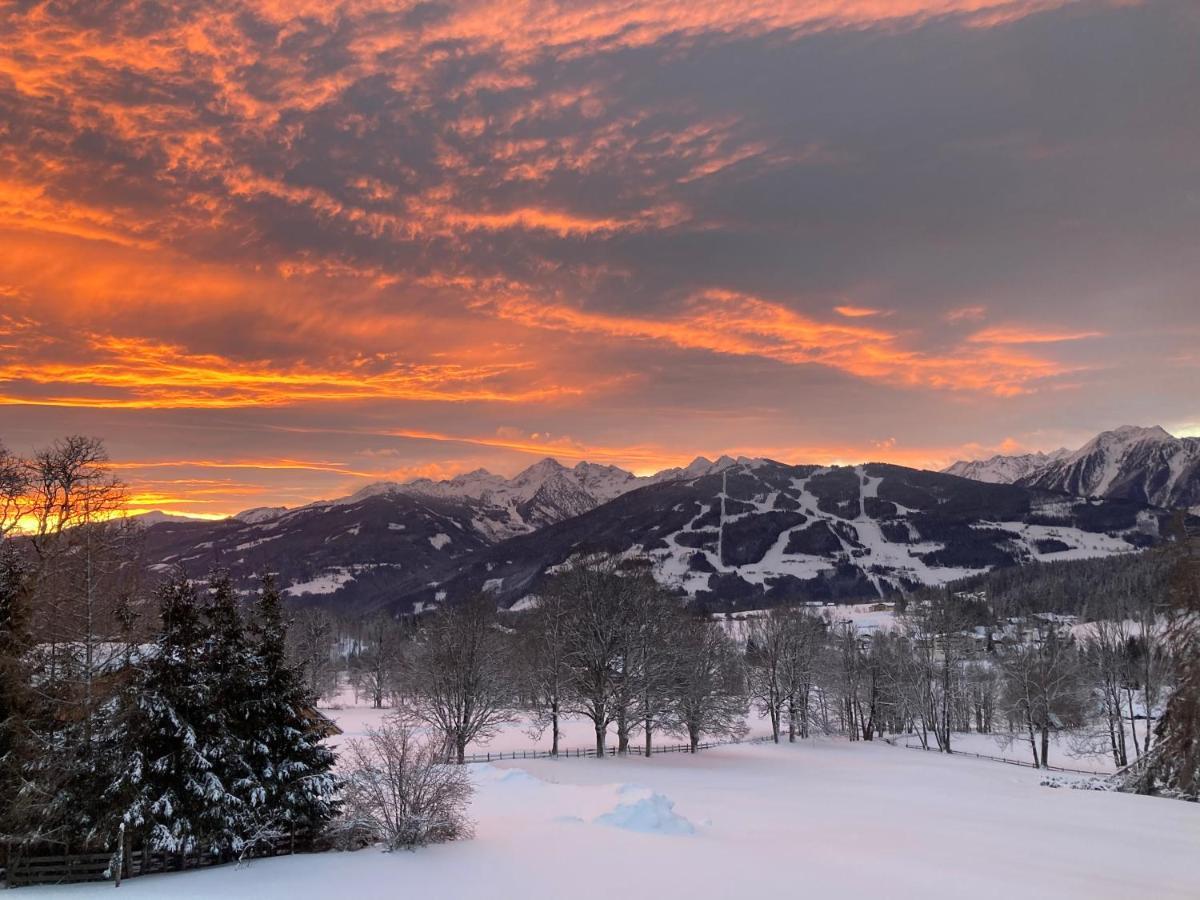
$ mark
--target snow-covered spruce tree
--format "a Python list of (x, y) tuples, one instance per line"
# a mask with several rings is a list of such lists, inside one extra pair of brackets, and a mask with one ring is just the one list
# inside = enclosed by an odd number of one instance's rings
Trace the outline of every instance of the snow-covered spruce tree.
[(242, 854), (248, 838), (257, 831), (255, 809), (265, 801), (265, 793), (249, 757), (259, 738), (253, 707), (259, 687), (256, 683), (254, 654), (244, 631), (231, 579), (227, 572), (218, 570), (211, 573), (203, 616), (203, 641), (200, 652), (199, 664), (207, 685), (207, 701), (197, 725), (198, 748), (211, 765), (210, 794), (199, 823), (209, 849), (223, 853)]
[(124, 763), (110, 794), (125, 804), (123, 820), (134, 842), (154, 851), (182, 854), (209, 847), (204, 824), (213, 820), (212, 805), (224, 803), (227, 795), (205, 753), (207, 737), (201, 729), (208, 720), (208, 708), (212, 701), (206, 672), (202, 668), (204, 632), (198, 595), (184, 571), (177, 571), (156, 591), (162, 621), (154, 645), (131, 691), (133, 708), (128, 711), (126, 733), (128, 740)]
[(332, 750), (325, 746), (304, 712), (315, 707), (316, 699), (307, 689), (301, 672), (289, 664), (286, 651), (287, 629), (282, 610), (282, 601), (272, 575), (263, 575), (261, 591), (251, 626), (253, 645), (253, 688), (247, 716), (254, 733), (248, 759), (263, 793), (254, 818), (255, 826), (247, 838), (255, 841), (275, 836), (308, 836), (318, 832), (338, 813), (338, 784), (332, 770), (337, 758)]
[(1180, 795), (1193, 797), (1200, 793), (1200, 536), (1188, 533), (1181, 514), (1174, 527), (1175, 538), (1167, 553), (1171, 558), (1168, 592), (1170, 604), (1168, 615), (1167, 643), (1171, 656), (1174, 680), (1173, 688), (1157, 730), (1157, 742), (1151, 753), (1144, 757), (1145, 764), (1127, 778), (1125, 788), (1147, 793), (1159, 789)]
[(32, 699), (26, 661), (31, 639), (28, 628), (28, 618), (23, 581), (23, 567), (12, 542), (0, 536), (0, 797), (6, 798), (6, 802), (0, 804), (0, 841), (7, 843), (19, 842), (24, 831), (20, 823), (20, 810), (16, 801), (21, 765), (30, 743), (27, 728), (29, 709)]

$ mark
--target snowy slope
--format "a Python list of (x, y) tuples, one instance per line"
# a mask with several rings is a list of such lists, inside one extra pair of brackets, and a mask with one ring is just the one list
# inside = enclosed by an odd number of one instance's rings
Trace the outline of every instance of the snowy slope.
[(507, 479), (481, 469), (441, 482), (422, 479), (402, 484), (385, 482), (369, 485), (350, 496), (293, 509), (270, 507), (247, 510), (227, 520), (212, 522), (146, 517), (148, 553), (157, 572), (180, 566), (196, 577), (203, 577), (214, 565), (229, 569), (241, 589), (250, 590), (261, 571), (276, 571), (285, 594), (302, 601), (335, 604), (342, 608), (370, 609), (395, 605), (399, 597), (422, 591), (428, 593), (427, 603), (441, 602), (440, 581), (455, 574), (458, 559), (516, 535), (525, 535), (587, 512), (636, 488), (717, 471), (737, 463), (726, 457), (714, 462), (700, 457), (685, 469), (672, 469), (641, 478), (617, 467), (582, 462), (570, 469), (548, 458)]
[(1200, 507), (1200, 438), (1176, 438), (1160, 427), (1123, 426), (1100, 434), (1076, 451), (1007, 457), (999, 456), (983, 461), (959, 461), (947, 469), (948, 473), (988, 482), (1013, 483), (1080, 496), (1131, 499), (1167, 508)]
[[(369, 848), (358, 852), (309, 854), (129, 879), (117, 893), (130, 898), (297, 900), (340, 898), (520, 898), (524, 900), (727, 900), (731, 898), (895, 898), (901, 900), (1016, 898), (1194, 900), (1200, 877), (1200, 806), (1142, 796), (1043, 787), (1037, 770), (863, 742), (819, 739), (792, 745), (745, 745), (644, 759), (544, 760), (472, 765), (474, 838), (408, 853)], [(113, 897), (111, 883), (22, 888), (31, 900)]]
[(430, 573), (457, 558), (490, 545), (491, 541), (476, 525), (490, 513), (475, 501), (379, 494), (365, 496), (356, 501), (305, 506), (280, 515), (247, 521), (236, 518), (211, 523), (167, 522), (146, 529), (146, 552), (157, 572), (180, 566), (194, 577), (203, 577), (214, 565), (228, 569), (240, 590), (251, 591), (263, 571), (275, 572), (284, 594), (303, 602), (336, 602), (340, 608), (370, 609), (390, 604), (399, 593), (427, 587)]
[(199, 578), (215, 564), (229, 568), (240, 586), (249, 589), (257, 572), (275, 571), (290, 597), (345, 609), (424, 609), (486, 590), (504, 605), (518, 603), (537, 590), (547, 571), (585, 550), (648, 555), (660, 580), (713, 611), (753, 608), (791, 600), (851, 603), (948, 582), (1002, 566), (1130, 552), (1157, 542), (1164, 513), (1134, 500), (1086, 500), (1023, 485), (994, 484), (882, 464), (841, 467), (791, 466), (769, 460), (721, 458), (641, 479), (613, 467), (580, 464), (570, 469), (548, 459), (509, 479), (478, 471), (449, 481), (372, 486), (349, 498), (306, 506), (277, 515), (212, 523), (165, 523), (147, 528), (147, 550), (160, 572), (179, 564)]
[(959, 461), (944, 470), (948, 474), (991, 483), (1015, 483), (1032, 474), (1042, 471), (1048, 466), (1070, 455), (1071, 451), (1062, 448), (1049, 454), (1040, 452), (1012, 456), (996, 455), (984, 460)]
[[(454, 570), (438, 580), (440, 598), (453, 600), (480, 590), (492, 591), (502, 605), (517, 603), (538, 588), (547, 571), (584, 551), (647, 555), (656, 564), (656, 576), (712, 611), (755, 608), (787, 600), (847, 602), (882, 597), (923, 585), (939, 585), (1000, 566), (1131, 552), (1157, 541), (1162, 513), (1132, 501), (1088, 501), (1019, 486), (986, 484), (953, 476), (881, 464), (846, 467), (789, 466), (767, 460), (748, 460), (707, 475), (655, 484), (627, 493), (580, 516), (456, 560)], [(400, 598), (404, 604), (435, 602), (431, 590)]]

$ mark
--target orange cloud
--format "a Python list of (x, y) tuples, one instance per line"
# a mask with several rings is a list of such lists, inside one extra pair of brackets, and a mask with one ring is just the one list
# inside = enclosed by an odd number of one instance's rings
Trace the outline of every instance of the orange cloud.
[(1032, 344), (1070, 342), (1105, 336), (1103, 332), (1095, 331), (1070, 331), (1048, 330), (1013, 326), (988, 328), (970, 335), (968, 340), (974, 343), (1007, 344)]
[(641, 318), (594, 313), (517, 296), (491, 301), (485, 305), (501, 317), (535, 327), (629, 339), (658, 341), (683, 348), (740, 356), (756, 356), (792, 365), (820, 364), (859, 377), (911, 387), (980, 391), (1004, 397), (1029, 392), (1039, 381), (1076, 371), (1079, 367), (980, 342), (954, 347), (942, 355), (908, 349), (899, 333), (857, 325), (821, 322), (800, 314), (779, 303), (724, 290), (711, 290), (690, 298), (676, 316), (669, 318)]
[(553, 439), (548, 435), (526, 434), (514, 429), (505, 429), (493, 436), (471, 436), (410, 429), (398, 429), (373, 432), (392, 437), (460, 444), (506, 450), (542, 457), (546, 456), (561, 457), (569, 460), (640, 466), (656, 465), (660, 468), (670, 468), (680, 457), (678, 451), (672, 452), (660, 447), (636, 446), (615, 447), (578, 442), (568, 437)]
[[(377, 477), (379, 473), (359, 471), (349, 468), (340, 463), (329, 461), (312, 461), (285, 459), (265, 460), (239, 460), (185, 459), (181, 460), (138, 461), (121, 461), (110, 463), (111, 468), (118, 470), (129, 470), (140, 471), (169, 468), (225, 469), (246, 470), (320, 472), (357, 477)], [(195, 484), (196, 482), (188, 480), (183, 483)]]
[[(462, 364), (405, 364), (386, 360), (384, 364), (320, 369), (307, 364), (285, 368), (266, 361), (242, 362), (218, 355), (189, 353), (186, 348), (142, 339), (93, 334), (87, 339), (92, 358), (79, 363), (0, 361), (0, 385), (8, 384), (8, 391), (0, 390), (0, 405), (30, 405), (118, 409), (223, 408), (287, 406), (303, 403), (372, 400), (527, 402), (579, 394), (578, 389), (566, 387), (504, 388), (499, 382), (504, 377), (529, 367), (518, 362), (469, 366)], [(37, 386), (37, 394), (14, 392), (13, 385)]]
[(982, 319), (986, 316), (987, 308), (981, 305), (971, 305), (950, 310), (944, 316), (945, 320), (949, 322), (972, 321), (977, 321)]
[(885, 311), (879, 309), (873, 308), (850, 305), (841, 305), (834, 307), (835, 312), (844, 317), (851, 318), (862, 318), (880, 315)]

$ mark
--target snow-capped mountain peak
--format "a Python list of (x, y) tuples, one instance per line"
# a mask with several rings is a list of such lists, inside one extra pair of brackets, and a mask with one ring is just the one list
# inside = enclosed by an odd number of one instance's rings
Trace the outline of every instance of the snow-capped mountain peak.
[(1134, 447), (1141, 444), (1169, 444), (1178, 440), (1159, 426), (1148, 427), (1134, 426), (1122, 426), (1115, 429), (1102, 432), (1068, 457), (1070, 463), (1102, 451), (1111, 456), (1124, 456)]
[(540, 485), (549, 479), (570, 471), (556, 460), (550, 457), (546, 457), (520, 472), (512, 479), (512, 483), (520, 485)]
[(244, 510), (231, 517), (246, 524), (256, 524), (270, 520), (278, 517), (289, 511), (287, 507), (258, 507)]
[(1012, 483), (1084, 496), (1132, 499), (1164, 507), (1195, 507), (1200, 504), (1200, 438), (1177, 438), (1161, 427), (1122, 426), (1101, 433), (1073, 452), (1061, 450), (1051, 454), (1027, 454), (1020, 456), (999, 456), (983, 461), (960, 461), (946, 469), (947, 473), (989, 482)]
[(355, 503), (379, 495), (422, 496), (467, 503), (476, 508), (476, 528), (493, 539), (502, 539), (580, 514), (656, 478), (640, 478), (618, 467), (581, 462), (570, 468), (547, 456), (509, 479), (482, 468), (441, 481), (421, 478), (402, 483), (382, 482), (368, 485), (346, 498), (332, 502), (336, 504)]
[(948, 474), (991, 483), (1014, 483), (1054, 462), (1066, 458), (1071, 452), (1064, 447), (1049, 453), (1039, 452), (1017, 455), (995, 455), (985, 460), (960, 460), (944, 470)]

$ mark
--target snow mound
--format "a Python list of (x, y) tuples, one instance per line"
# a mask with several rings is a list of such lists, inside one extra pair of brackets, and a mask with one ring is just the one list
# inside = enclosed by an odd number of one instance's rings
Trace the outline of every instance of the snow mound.
[(504, 771), (496, 779), (497, 782), (506, 784), (517, 785), (544, 785), (544, 781), (530, 774), (526, 771), (521, 769), (509, 769)]
[(695, 833), (695, 829), (691, 822), (674, 812), (674, 802), (664, 795), (655, 792), (646, 797), (633, 801), (622, 802), (612, 810), (599, 816), (593, 820), (595, 824), (607, 825), (634, 832), (652, 834), (691, 835)]
[(522, 769), (516, 769), (500, 768), (491, 764), (484, 763), (474, 765), (476, 781), (497, 784), (503, 784), (513, 786), (544, 786), (546, 782)]

